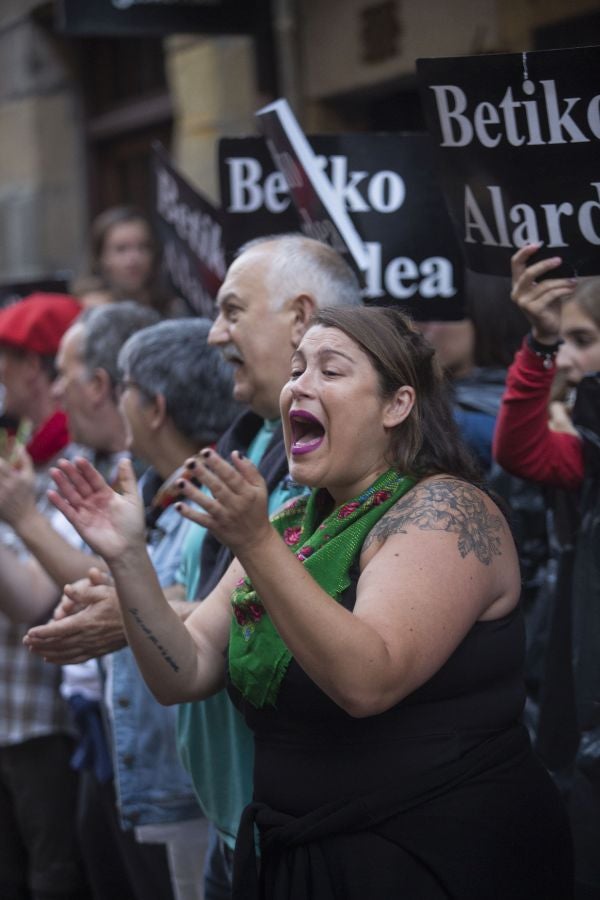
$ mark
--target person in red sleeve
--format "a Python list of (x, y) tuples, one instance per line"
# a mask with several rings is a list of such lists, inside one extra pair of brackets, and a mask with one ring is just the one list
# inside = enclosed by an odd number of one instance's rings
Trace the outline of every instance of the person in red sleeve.
[(563, 371), (568, 385), (575, 387), (585, 376), (600, 370), (600, 279), (583, 279), (581, 283), (569, 278), (537, 280), (560, 265), (560, 258), (552, 257), (528, 266), (527, 262), (539, 249), (539, 243), (522, 247), (514, 256), (512, 263), (513, 285), (512, 297), (530, 321), (532, 326), (508, 373), (506, 390), (498, 418), (494, 441), (494, 455), (499, 463), (514, 474), (553, 486), (572, 489), (580, 486), (584, 476), (583, 447), (580, 435), (574, 427), (566, 431), (554, 431), (549, 424), (549, 409), (552, 384), (557, 370)]
[[(541, 702), (537, 750), (562, 787), (567, 798), (575, 848), (577, 900), (600, 900), (600, 861), (597, 851), (600, 834), (600, 563), (600, 277), (575, 280), (550, 277), (562, 261), (557, 256), (528, 264), (541, 245), (522, 247), (512, 259), (513, 288), (512, 297), (531, 322), (531, 330), (508, 372), (507, 387), (498, 418), (493, 451), (499, 463), (512, 473), (538, 481), (547, 487), (557, 546), (555, 591), (551, 599), (550, 624), (546, 646), (544, 689)], [(551, 388), (558, 371), (576, 394), (570, 421), (565, 416), (559, 431), (551, 425)]]

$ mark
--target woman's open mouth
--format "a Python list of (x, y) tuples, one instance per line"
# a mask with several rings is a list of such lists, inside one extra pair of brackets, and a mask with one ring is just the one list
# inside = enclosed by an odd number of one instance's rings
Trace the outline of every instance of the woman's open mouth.
[(318, 448), (323, 441), (325, 435), (325, 431), (324, 427), (315, 416), (303, 410), (292, 410), (289, 415), (292, 434), (291, 454), (295, 456), (308, 453)]

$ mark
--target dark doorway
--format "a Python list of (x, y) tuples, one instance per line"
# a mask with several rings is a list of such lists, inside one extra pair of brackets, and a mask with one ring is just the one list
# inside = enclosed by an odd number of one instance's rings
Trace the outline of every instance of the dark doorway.
[(166, 148), (170, 148), (172, 128), (172, 106), (167, 83), (162, 39), (140, 37), (136, 38), (84, 38), (79, 44), (83, 94), (89, 182), (89, 208), (92, 217), (104, 208), (120, 204), (133, 204), (150, 214), (152, 205), (150, 162), (152, 141), (159, 140)]

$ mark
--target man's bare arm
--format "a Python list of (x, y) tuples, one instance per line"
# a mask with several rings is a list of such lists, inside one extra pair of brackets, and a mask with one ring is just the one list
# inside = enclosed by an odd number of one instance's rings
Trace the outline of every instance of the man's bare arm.
[(53, 528), (50, 521), (34, 507), (15, 527), (16, 532), (43, 569), (61, 591), (64, 585), (86, 577), (91, 566), (106, 570), (104, 561), (86, 551), (72, 545)]

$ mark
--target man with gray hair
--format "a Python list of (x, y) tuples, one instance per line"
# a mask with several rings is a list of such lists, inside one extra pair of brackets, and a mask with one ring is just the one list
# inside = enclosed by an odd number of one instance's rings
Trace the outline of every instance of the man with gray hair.
[(210, 334), (210, 344), (219, 347), (234, 367), (234, 396), (240, 402), (248, 404), (254, 412), (268, 420), (277, 420), (279, 416), (279, 392), (288, 378), (291, 354), (299, 342), (311, 316), (321, 306), (361, 305), (362, 301), (358, 281), (352, 270), (339, 254), (329, 246), (300, 235), (292, 234), (258, 239), (243, 246), (230, 267), (217, 297), (218, 315)]

